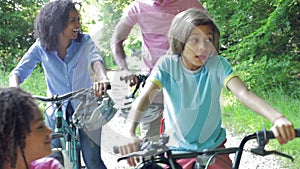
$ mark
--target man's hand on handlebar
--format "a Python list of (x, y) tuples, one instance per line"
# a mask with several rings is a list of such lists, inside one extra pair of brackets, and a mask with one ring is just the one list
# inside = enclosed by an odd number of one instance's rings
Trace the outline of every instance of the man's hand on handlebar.
[(294, 139), (295, 137), (295, 130), (293, 124), (287, 119), (283, 116), (282, 117), (274, 121), (273, 127), (270, 129), (273, 131), (274, 135), (277, 139), (280, 144), (285, 144), (289, 141)]
[(133, 72), (126, 70), (126, 72), (125, 70), (123, 74), (122, 72), (122, 76), (120, 78), (121, 81), (125, 81), (125, 83), (128, 83), (130, 87), (135, 86), (137, 83), (138, 85), (138, 80), (137, 76)]

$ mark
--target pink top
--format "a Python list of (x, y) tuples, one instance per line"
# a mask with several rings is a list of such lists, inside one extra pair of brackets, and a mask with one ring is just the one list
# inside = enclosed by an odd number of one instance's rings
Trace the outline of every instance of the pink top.
[(63, 168), (59, 161), (54, 158), (50, 157), (45, 157), (40, 159), (39, 159), (31, 162), (30, 169), (63, 169)]
[(143, 60), (147, 67), (151, 70), (154, 66), (159, 57), (165, 54), (169, 47), (168, 40), (168, 33), (172, 20), (176, 14), (185, 10), (189, 8), (197, 8), (205, 10), (200, 1), (198, 0), (164, 0), (162, 3), (158, 0), (137, 0), (131, 4), (126, 9), (124, 13), (122, 18), (124, 22), (130, 26), (135, 26), (133, 25), (138, 24), (141, 30), (143, 39), (142, 48), (142, 56)]

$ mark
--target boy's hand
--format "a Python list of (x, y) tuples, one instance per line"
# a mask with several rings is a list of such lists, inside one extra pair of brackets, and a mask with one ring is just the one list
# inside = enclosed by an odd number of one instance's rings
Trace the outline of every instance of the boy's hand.
[[(119, 151), (121, 155), (125, 155), (130, 153), (139, 151), (139, 146), (141, 142), (141, 141), (138, 137), (134, 136), (132, 136), (131, 139), (130, 143), (129, 143), (125, 145), (119, 146)], [(127, 161), (130, 166), (136, 166), (139, 162), (140, 161), (138, 157), (134, 158), (128, 158)]]
[(280, 144), (285, 144), (289, 141), (294, 139), (295, 137), (295, 130), (293, 124), (286, 118), (284, 117), (282, 117), (274, 121), (273, 127), (270, 129), (273, 131), (274, 135), (277, 139)]

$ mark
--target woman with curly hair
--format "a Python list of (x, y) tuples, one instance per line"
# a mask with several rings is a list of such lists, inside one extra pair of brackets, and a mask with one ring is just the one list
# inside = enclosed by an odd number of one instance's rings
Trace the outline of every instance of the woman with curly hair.
[[(37, 64), (41, 63), (44, 73), (47, 86), (47, 96), (60, 95), (83, 88), (89, 88), (93, 85), (95, 96), (101, 96), (106, 93), (108, 83), (106, 70), (103, 59), (100, 55), (99, 51), (89, 35), (81, 33), (81, 26), (79, 13), (77, 9), (78, 3), (74, 3), (70, 0), (56, 0), (48, 3), (42, 7), (35, 20), (34, 29), (36, 41), (25, 54), (10, 75), (9, 82), (10, 86), (19, 86), (31, 73)], [(105, 169), (106, 167), (101, 158), (101, 128), (88, 132), (79, 129), (79, 138), (85, 164), (88, 169)], [(46, 117), (46, 125), (53, 129), (55, 128), (55, 104), (47, 110)], [(67, 121), (72, 116), (76, 103), (69, 101), (62, 105), (64, 116)], [(60, 148), (61, 146), (58, 139), (52, 140), (52, 148)], [(57, 157), (59, 160), (63, 157)], [(59, 156), (63, 156), (60, 152)], [(93, 138), (88, 137), (93, 135)]]
[[(38, 168), (39, 164), (36, 163), (35, 160), (39, 159), (39, 161), (46, 161), (50, 162), (52, 166), (51, 168), (60, 168), (60, 164), (54, 161), (49, 158), (42, 158), (51, 153), (51, 141), (50, 136), (51, 130), (47, 127), (46, 127), (44, 122), (43, 117), (35, 101), (30, 94), (24, 91), (19, 88), (0, 88), (0, 158), (0, 169), (21, 169)], [(35, 163), (34, 165), (30, 165), (31, 163)]]

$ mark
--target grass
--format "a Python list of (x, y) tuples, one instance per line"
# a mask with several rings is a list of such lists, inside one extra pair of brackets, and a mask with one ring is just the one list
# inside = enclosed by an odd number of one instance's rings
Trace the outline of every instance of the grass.
[[(44, 78), (44, 74), (43, 74), (41, 69), (37, 68), (31, 74), (19, 87), (30, 93), (36, 95), (46, 95), (46, 84)], [(7, 87), (8, 85), (8, 83), (9, 73), (0, 71), (0, 86), (3, 87)]]
[(8, 86), (8, 78), (9, 74), (4, 72), (0, 71), (0, 87), (4, 87)]
[[(261, 116), (254, 113), (249, 109), (244, 106), (232, 95), (228, 92), (224, 92), (223, 96), (224, 100), (223, 115), (223, 123), (226, 128), (232, 128), (233, 131), (238, 134), (249, 134), (262, 129), (262, 126), (269, 130), (272, 125), (269, 121), (265, 119)], [(271, 93), (265, 92), (259, 95), (274, 107), (280, 111), (291, 121), (292, 121), (296, 128), (299, 128), (300, 120), (298, 117), (300, 101), (299, 99), (294, 99), (286, 96), (282, 90), (279, 89), (275, 92)], [(300, 165), (300, 160), (299, 156), (300, 148), (300, 139), (296, 139), (284, 145), (279, 145), (276, 140), (270, 140), (269, 145), (271, 150), (277, 150), (293, 156), (295, 159), (294, 163), (284, 157), (282, 166), (291, 169), (299, 169)]]

